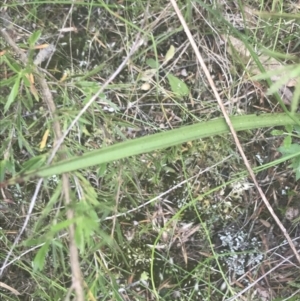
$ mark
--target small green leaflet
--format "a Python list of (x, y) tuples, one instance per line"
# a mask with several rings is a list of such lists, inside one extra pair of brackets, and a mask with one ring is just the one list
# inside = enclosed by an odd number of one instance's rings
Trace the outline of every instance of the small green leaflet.
[(175, 47), (172, 45), (171, 45), (165, 56), (164, 64), (171, 60), (174, 56), (175, 54)]
[(48, 242), (46, 242), (39, 250), (36, 255), (33, 261), (33, 265), (34, 271), (41, 271), (43, 269), (45, 262), (45, 260), (49, 250), (49, 247), (50, 243)]
[(21, 78), (21, 77), (20, 73), (18, 77), (17, 77), (15, 82), (12, 88), (6, 103), (4, 107), (4, 112), (6, 113), (10, 107), (12, 103), (13, 103), (17, 96), (19, 91), (20, 82)]
[(178, 95), (179, 96), (187, 96), (189, 93), (189, 89), (185, 83), (181, 80), (175, 76), (171, 74), (168, 74), (167, 76), (169, 83), (171, 87), (172, 92)]
[(147, 59), (146, 62), (147, 65), (153, 69), (157, 69), (161, 67), (160, 66), (159, 63), (155, 60), (151, 58), (152, 59)]
[(0, 163), (0, 182), (2, 182), (4, 180), (5, 176), (6, 166), (8, 161), (6, 160), (1, 160)]
[[(167, 78), (171, 87), (172, 92), (177, 96), (181, 97), (189, 95), (189, 89), (187, 85), (181, 80), (177, 77), (169, 73), (167, 76)], [(148, 78), (153, 76), (155, 73), (160, 67), (158, 63), (153, 59), (148, 59), (146, 62), (149, 67), (153, 68), (148, 71), (149, 73), (147, 77), (146, 71), (145, 73), (144, 71), (143, 77), (143, 81), (147, 81)], [(164, 64), (166, 63), (174, 57), (175, 51), (175, 47), (171, 45), (171, 46), (167, 53), (165, 57)]]
[(31, 48), (33, 48), (39, 39), (41, 35), (41, 31), (40, 30), (36, 30), (38, 31), (33, 32), (31, 36), (30, 36), (28, 41)]
[(300, 145), (296, 144), (291, 144), (289, 147), (283, 146), (277, 149), (284, 155), (282, 156), (295, 155), (295, 157), (289, 160), (291, 161), (290, 167), (292, 167), (296, 175), (296, 180), (299, 180), (300, 178)]
[(143, 281), (147, 281), (149, 278), (149, 276), (147, 272), (145, 271), (143, 272), (142, 273), (140, 277), (140, 280)]

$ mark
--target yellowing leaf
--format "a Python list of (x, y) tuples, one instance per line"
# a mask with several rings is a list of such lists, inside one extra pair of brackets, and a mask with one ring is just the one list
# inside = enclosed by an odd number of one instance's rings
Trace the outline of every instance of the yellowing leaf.
[(175, 53), (175, 48), (172, 44), (166, 54), (164, 62), (164, 64), (166, 63), (174, 57)]
[(34, 49), (38, 50), (36, 49), (44, 49), (48, 47), (50, 45), (48, 44), (42, 44), (38, 45), (36, 45), (35, 44)]
[(30, 86), (30, 91), (34, 97), (36, 101), (39, 101), (39, 97), (37, 89), (35, 87), (34, 82), (34, 78), (32, 73), (28, 74), (25, 75), (29, 82)]
[(59, 81), (59, 82), (63, 82), (68, 78), (69, 74), (69, 73), (65, 71)]
[(40, 143), (40, 151), (41, 151), (45, 148), (49, 134), (49, 130), (47, 129), (44, 134), (42, 139)]

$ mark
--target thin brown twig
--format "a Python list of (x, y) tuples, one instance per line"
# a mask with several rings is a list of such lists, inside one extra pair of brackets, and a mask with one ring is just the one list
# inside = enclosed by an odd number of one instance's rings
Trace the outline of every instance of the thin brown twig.
[(238, 138), (235, 130), (226, 111), (216, 87), (208, 69), (200, 53), (197, 45), (177, 5), (175, 0), (170, 0), (177, 15), (183, 27), (193, 49), (200, 64), (213, 91), (223, 115), (233, 137), (240, 154), (249, 173), (264, 203), (272, 216), (284, 235), (288, 242), (297, 260), (300, 265), (300, 256), (297, 251), (294, 244), (291, 239), (285, 228), (275, 213), (273, 209), (259, 185), (257, 181), (254, 173), (249, 163), (241, 145)]

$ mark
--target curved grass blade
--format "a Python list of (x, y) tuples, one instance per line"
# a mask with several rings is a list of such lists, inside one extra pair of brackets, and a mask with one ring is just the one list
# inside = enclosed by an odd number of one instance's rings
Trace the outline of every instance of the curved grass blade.
[[(13, 184), (17, 182), (26, 180), (32, 177), (47, 177), (56, 174), (56, 175), (110, 162), (124, 158), (165, 148), (202, 138), (228, 133), (229, 129), (223, 117), (214, 120), (203, 122), (173, 130), (119, 143), (99, 150), (89, 152), (83, 155), (58, 162), (49, 166), (46, 166), (39, 169), (31, 170), (13, 178), (2, 184), (2, 186)], [(258, 128), (288, 125), (292, 125), (296, 123), (286, 114), (283, 113), (279, 114), (268, 114), (257, 116), (258, 115), (235, 116), (230, 119), (236, 131), (248, 130)], [(295, 114), (293, 117), (299, 120), (300, 114)]]

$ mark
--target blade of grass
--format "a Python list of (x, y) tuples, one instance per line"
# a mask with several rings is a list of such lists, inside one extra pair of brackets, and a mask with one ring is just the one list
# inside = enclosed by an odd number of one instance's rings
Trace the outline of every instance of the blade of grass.
[[(10, 185), (19, 181), (24, 181), (34, 176), (41, 177), (47, 177), (56, 174), (56, 175), (105, 163), (128, 157), (169, 147), (197, 139), (228, 133), (229, 129), (223, 117), (213, 120), (184, 127), (173, 130), (119, 143), (99, 150), (89, 152), (83, 155), (59, 162), (42, 168), (29, 171), (7, 181), (0, 186)], [(287, 115), (283, 113), (281, 114), (252, 115), (231, 117), (231, 121), (236, 131), (248, 130), (257, 128), (277, 126), (291, 124), (295, 122)], [(297, 114), (293, 116), (299, 119), (300, 115)]]

